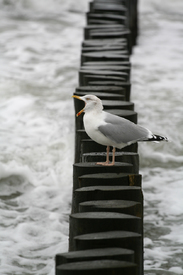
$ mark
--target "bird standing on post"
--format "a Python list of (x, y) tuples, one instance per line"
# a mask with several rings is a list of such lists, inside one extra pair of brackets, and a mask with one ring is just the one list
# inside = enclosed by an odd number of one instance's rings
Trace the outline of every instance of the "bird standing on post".
[[(91, 139), (100, 144), (107, 146), (107, 151), (106, 162), (100, 162), (96, 164), (107, 166), (113, 166), (115, 163), (115, 152), (116, 148), (121, 149), (124, 147), (139, 141), (152, 141), (156, 142), (163, 141), (169, 141), (166, 137), (153, 134), (151, 131), (141, 126), (137, 125), (130, 121), (121, 117), (103, 111), (103, 107), (102, 102), (99, 98), (94, 95), (86, 95), (81, 97), (75, 95), (72, 97), (85, 101), (85, 106), (82, 110), (77, 113), (77, 117), (83, 112), (85, 112), (83, 119), (85, 131)], [(114, 147), (112, 151), (113, 152), (112, 161), (110, 164), (109, 160), (109, 156), (110, 146)]]

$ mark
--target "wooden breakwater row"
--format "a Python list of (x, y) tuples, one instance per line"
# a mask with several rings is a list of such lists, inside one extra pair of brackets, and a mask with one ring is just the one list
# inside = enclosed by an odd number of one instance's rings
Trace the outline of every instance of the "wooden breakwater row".
[[(139, 175), (139, 158), (136, 143), (116, 152), (116, 165), (107, 167), (94, 164), (98, 161), (104, 161), (106, 153), (104, 151), (105, 147), (92, 141), (87, 135), (83, 127), (82, 115), (75, 120), (75, 162), (73, 166), (73, 187), (72, 210), (70, 217), (69, 248), (69, 252), (56, 255), (56, 275), (86, 274), (139, 275), (143, 275), (143, 196), (141, 188), (141, 175)], [(137, 123), (137, 114), (134, 110), (134, 105), (130, 100), (130, 93), (131, 89), (130, 76), (131, 67), (130, 60), (130, 55), (137, 36), (137, 0), (95, 0), (90, 3), (89, 11), (86, 15), (87, 19), (87, 25), (84, 30), (84, 40), (82, 44), (81, 61), (79, 72), (79, 86), (75, 91), (75, 95), (95, 94), (102, 100), (105, 110), (116, 115), (123, 117)], [(75, 100), (75, 112), (80, 111), (84, 106), (83, 101)]]

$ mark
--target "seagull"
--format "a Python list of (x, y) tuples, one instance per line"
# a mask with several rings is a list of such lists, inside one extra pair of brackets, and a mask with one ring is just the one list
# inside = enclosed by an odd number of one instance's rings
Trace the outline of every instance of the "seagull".
[[(77, 117), (84, 112), (83, 121), (85, 130), (89, 137), (96, 142), (102, 145), (107, 146), (106, 162), (98, 162), (97, 165), (112, 166), (115, 164), (115, 154), (116, 148), (121, 149), (126, 146), (130, 145), (139, 141), (154, 141), (152, 142), (168, 141), (168, 138), (163, 136), (153, 134), (151, 131), (128, 120), (118, 116), (103, 111), (103, 107), (102, 102), (97, 96), (89, 94), (91, 95), (80, 96), (74, 95), (71, 97), (81, 100), (85, 102), (85, 106), (82, 110), (77, 113)], [(112, 162), (109, 161), (109, 156), (110, 146), (114, 147), (113, 148)]]

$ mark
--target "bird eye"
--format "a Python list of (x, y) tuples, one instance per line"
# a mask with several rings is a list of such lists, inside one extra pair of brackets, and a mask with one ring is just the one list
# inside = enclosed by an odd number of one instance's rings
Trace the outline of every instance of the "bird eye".
[(90, 100), (90, 98), (86, 98), (86, 100)]

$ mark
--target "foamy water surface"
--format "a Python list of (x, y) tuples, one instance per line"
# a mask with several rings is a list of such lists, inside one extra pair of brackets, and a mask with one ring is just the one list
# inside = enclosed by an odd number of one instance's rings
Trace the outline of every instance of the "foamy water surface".
[(139, 114), (139, 123), (148, 127), (156, 133), (160, 133), (169, 137), (171, 143), (151, 144), (141, 144), (139, 152), (141, 157), (141, 172), (143, 175), (143, 185), (145, 205), (144, 231), (145, 235), (145, 274), (151, 275), (160, 274), (183, 274), (183, 175), (183, 78), (182, 70), (183, 66), (183, 52), (182, 48), (183, 38), (183, 5), (182, 1), (166, 1), (166, 3), (160, 3), (160, 1), (147, 1), (143, 0), (140, 4), (140, 33), (137, 46), (134, 50), (134, 54), (131, 59), (133, 67), (133, 71), (132, 75), (133, 81), (133, 99), (136, 104), (136, 109)]
[[(78, 1), (54, 0), (41, 1), (31, 0), (26, 1), (0, 0), (0, 51), (1, 55), (0, 68), (0, 152), (0, 214), (1, 218), (0, 227), (0, 274), (7, 275), (13, 274), (20, 275), (36, 274), (43, 275), (54, 275), (54, 257), (56, 253), (67, 251), (68, 241), (68, 217), (70, 210), (72, 183), (72, 171), (74, 143), (74, 111), (71, 97), (77, 84), (80, 53), (80, 44), (83, 39), (83, 30), (88, 1), (82, 0)], [(167, 0), (166, 5), (156, 0), (141, 0), (139, 8), (140, 14), (140, 26), (138, 44), (134, 49), (131, 59), (132, 63), (132, 98), (139, 116), (139, 123), (157, 133), (168, 136), (171, 142), (158, 144), (140, 144), (139, 151), (141, 158), (141, 172), (143, 176), (143, 185), (145, 204), (144, 232), (145, 236), (145, 274), (151, 275), (176, 274), (183, 274), (183, 167), (183, 106), (183, 79), (182, 75), (183, 61), (183, 4), (181, 0)]]

